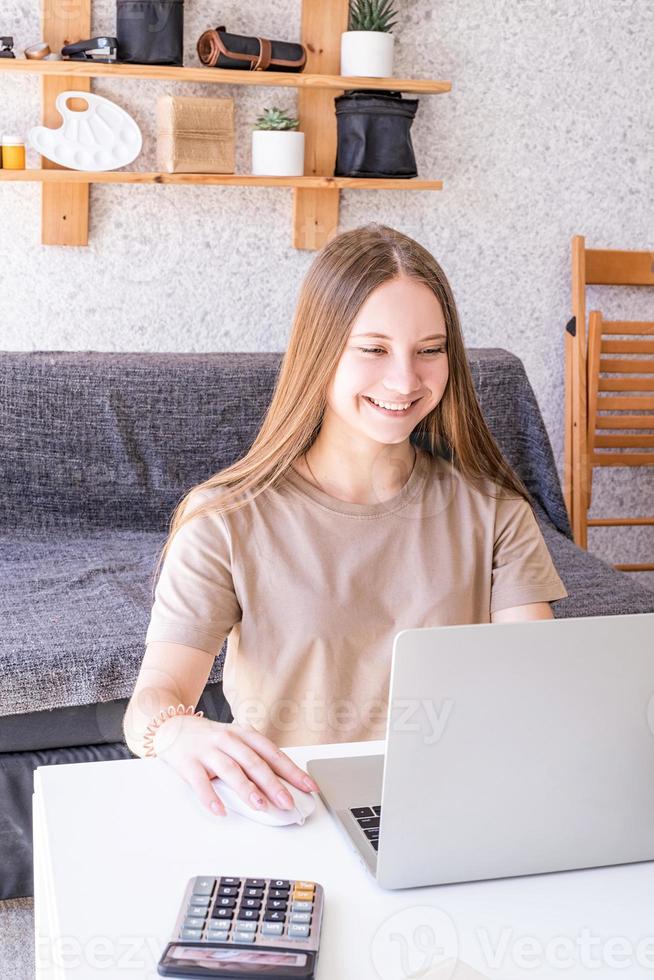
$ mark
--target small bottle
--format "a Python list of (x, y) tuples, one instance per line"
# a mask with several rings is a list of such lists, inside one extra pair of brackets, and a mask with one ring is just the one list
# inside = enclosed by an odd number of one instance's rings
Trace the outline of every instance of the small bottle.
[(8, 169), (20, 170), (25, 169), (26, 160), (25, 155), (25, 143), (13, 134), (3, 135), (2, 144), (2, 164), (3, 168)]

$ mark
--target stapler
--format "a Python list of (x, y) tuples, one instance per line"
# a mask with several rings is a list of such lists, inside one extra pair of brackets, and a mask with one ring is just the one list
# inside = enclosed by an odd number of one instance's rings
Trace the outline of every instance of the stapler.
[(64, 59), (72, 60), (89, 61), (104, 63), (112, 63), (116, 61), (118, 43), (116, 37), (100, 36), (89, 39), (81, 40), (64, 46), (61, 53)]

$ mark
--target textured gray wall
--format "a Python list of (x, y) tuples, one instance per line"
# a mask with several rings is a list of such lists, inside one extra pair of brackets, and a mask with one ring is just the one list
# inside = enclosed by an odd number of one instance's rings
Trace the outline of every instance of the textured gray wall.
[[(561, 472), (563, 447), (563, 330), (570, 313), (570, 238), (584, 233), (589, 247), (640, 249), (654, 246), (653, 170), (654, 102), (652, 98), (654, 5), (650, 0), (454, 0), (396, 0), (402, 22), (396, 28), (396, 75), (452, 80), (451, 94), (421, 97), (412, 132), (420, 176), (444, 179), (443, 192), (345, 191), (341, 198), (341, 231), (378, 219), (416, 238), (433, 252), (452, 281), (468, 346), (503, 346), (522, 357), (541, 406)], [(2, 348), (11, 349), (180, 350), (281, 350), (286, 344), (299, 283), (314, 254), (291, 248), (291, 189), (95, 186), (91, 188), (91, 242), (88, 248), (43, 247), (39, 243), (40, 185), (0, 184), (0, 268)], [(223, 95), (235, 98), (237, 173), (250, 171), (250, 130), (262, 107), (274, 104), (296, 109), (296, 90), (194, 85), (99, 79), (93, 91), (114, 99), (135, 116), (144, 133), (144, 152), (133, 168), (154, 170), (154, 107), (159, 94)], [(255, 4), (186, 0), (186, 64), (198, 64), (193, 46), (202, 30), (223, 22), (229, 31), (290, 39), (299, 38), (300, 0), (271, 0)], [(594, 505), (598, 514), (654, 512), (654, 469), (596, 471)], [(24, 133), (39, 120), (39, 81), (31, 77), (3, 77), (0, 72), (0, 129)], [(615, 562), (653, 560), (654, 529), (591, 530), (591, 549)], [(652, 289), (589, 289), (588, 308), (600, 307), (609, 317), (654, 318)], [(19, 49), (40, 36), (37, 0), (3, 0), (0, 33), (13, 33)], [(114, 0), (94, 0), (93, 31), (111, 33), (115, 29)], [(641, 572), (636, 580), (654, 586), (654, 576)], [(28, 165), (38, 164), (29, 150)]]

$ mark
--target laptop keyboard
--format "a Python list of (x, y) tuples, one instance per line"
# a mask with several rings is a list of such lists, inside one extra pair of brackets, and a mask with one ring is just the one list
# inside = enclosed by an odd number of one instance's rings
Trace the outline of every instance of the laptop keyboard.
[(372, 807), (365, 806), (350, 808), (350, 811), (376, 852), (378, 849), (379, 828), (380, 824), (381, 806), (374, 806)]

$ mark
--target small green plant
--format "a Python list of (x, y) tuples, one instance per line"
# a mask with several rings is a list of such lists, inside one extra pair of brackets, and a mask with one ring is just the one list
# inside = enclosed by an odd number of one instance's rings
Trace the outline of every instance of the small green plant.
[(391, 32), (392, 27), (398, 22), (390, 19), (398, 14), (392, 5), (392, 0), (351, 0), (350, 7), (350, 30), (361, 31)]
[(277, 107), (273, 107), (269, 109), (264, 107), (264, 111), (262, 115), (258, 117), (255, 125), (255, 129), (266, 130), (291, 130), (296, 128), (299, 124), (299, 120), (290, 116), (283, 110)]

